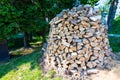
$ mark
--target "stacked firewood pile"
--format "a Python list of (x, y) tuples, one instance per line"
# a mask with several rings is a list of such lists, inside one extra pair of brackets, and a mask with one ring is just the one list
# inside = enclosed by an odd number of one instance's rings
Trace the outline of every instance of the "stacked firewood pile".
[(80, 6), (72, 8), (71, 10), (64, 10), (53, 19), (52, 20), (50, 23), (51, 26), (49, 36), (48, 44), (47, 48), (45, 52), (43, 63), (41, 64), (43, 68), (43, 69), (47, 71), (52, 69), (56, 71), (57, 74), (63, 76), (63, 77), (66, 76), (70, 79), (68, 80), (86, 80), (88, 79), (84, 77), (88, 75), (89, 74), (98, 72), (95, 70), (98, 69), (109, 68), (109, 62), (111, 59), (111, 50), (109, 44), (107, 33), (107, 27), (102, 24), (101, 19), (100, 13), (99, 9), (94, 8), (94, 9), (89, 5), (83, 5), (85, 6), (80, 5)]

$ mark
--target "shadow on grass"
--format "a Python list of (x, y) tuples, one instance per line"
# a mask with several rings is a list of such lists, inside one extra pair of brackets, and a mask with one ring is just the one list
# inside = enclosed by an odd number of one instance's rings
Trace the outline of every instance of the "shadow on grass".
[(19, 54), (21, 55), (16, 55), (10, 54), (10, 59), (11, 59), (23, 56), (24, 55)]
[(21, 56), (22, 55), (14, 56), (12, 54), (11, 58), (12, 57), (8, 62), (1, 63), (0, 66), (0, 78), (1, 78), (6, 75), (6, 74), (12, 70), (16, 71), (17, 70), (20, 68), (18, 67), (24, 64), (29, 63), (30, 63), (30, 67), (31, 65), (30, 70), (32, 70), (37, 67), (35, 66), (38, 66), (38, 59), (41, 55), (40, 52), (40, 48), (38, 52), (38, 50), (33, 52), (32, 53)]
[(120, 37), (109, 37), (109, 39), (110, 45), (114, 52), (120, 52)]

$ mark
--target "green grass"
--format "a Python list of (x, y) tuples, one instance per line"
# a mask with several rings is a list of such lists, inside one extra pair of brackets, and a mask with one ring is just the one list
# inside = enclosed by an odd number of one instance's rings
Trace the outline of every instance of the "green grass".
[(40, 49), (39, 51), (35, 51), (29, 54), (27, 54), (23, 56), (17, 57), (10, 60), (9, 62), (5, 62), (0, 64), (0, 80), (62, 80), (59, 78), (52, 78), (49, 76), (53, 75), (53, 72), (50, 72), (46, 75), (48, 76), (42, 76), (42, 72), (39, 66), (38, 60), (40, 57)]
[(109, 39), (110, 45), (114, 52), (120, 52), (120, 37), (109, 37)]
[(30, 54), (16, 58), (10, 60), (9, 62), (3, 63), (0, 65), (0, 80), (40, 80), (41, 75), (42, 73), (39, 68), (38, 63), (38, 58), (40, 57), (40, 53), (39, 52), (35, 52), (35, 53)]

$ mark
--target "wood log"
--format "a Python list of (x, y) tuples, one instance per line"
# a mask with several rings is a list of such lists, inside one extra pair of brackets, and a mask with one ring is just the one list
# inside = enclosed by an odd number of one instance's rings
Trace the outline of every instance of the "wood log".
[(85, 27), (84, 29), (82, 25), (79, 25), (79, 31), (83, 32), (85, 29)]
[(75, 60), (76, 65), (77, 64), (81, 64), (83, 62), (78, 61), (80, 60)]
[(78, 26), (74, 26), (74, 30), (78, 30), (79, 27)]
[(71, 55), (72, 54), (68, 53), (66, 58), (68, 59), (66, 60), (70, 60), (71, 59)]
[(73, 52), (74, 51), (69, 48), (69, 52)]
[(71, 64), (70, 67), (71, 69), (78, 68), (78, 65), (75, 63)]
[(70, 43), (72, 42), (73, 38), (72, 36), (67, 36), (66, 39), (67, 37), (67, 42)]
[(77, 54), (78, 53), (74, 52), (72, 53), (71, 54), (71, 58), (73, 59), (77, 58)]
[(99, 73), (99, 70), (97, 69), (88, 69), (87, 72), (89, 74), (95, 74)]
[(64, 20), (65, 19), (68, 17), (65, 13), (63, 16)]
[(85, 39), (83, 39), (83, 43), (85, 44), (88, 44), (89, 42), (89, 40)]
[(92, 61), (97, 59), (99, 57), (97, 56), (93, 56), (89, 59)]
[(60, 19), (56, 21), (53, 23), (57, 24), (61, 22), (62, 21), (64, 20), (62, 19)]
[(96, 24), (93, 24), (92, 28), (100, 28), (100, 26)]
[(66, 46), (62, 44), (59, 48), (59, 50), (61, 50), (65, 49)]
[(79, 61), (84, 62), (86, 61), (86, 58), (85, 57), (81, 57), (79, 60)]
[(65, 49), (65, 53), (68, 53), (69, 51), (67, 46)]
[(76, 51), (77, 50), (76, 46), (70, 46), (70, 48), (72, 51)]
[(62, 39), (62, 44), (68, 47), (70, 46), (70, 44), (66, 42), (66, 41)]
[(84, 54), (84, 56), (87, 63), (90, 58), (90, 55), (88, 54)]
[(77, 43), (77, 50), (78, 50), (82, 49), (83, 43)]
[[(62, 22), (61, 24), (60, 22), (58, 25), (59, 28), (63, 26)], [(62, 27), (61, 31), (63, 29)]]
[(77, 51), (78, 55), (81, 55), (85, 53), (85, 51), (83, 50), (79, 50)]
[(74, 72), (73, 75), (74, 77), (79, 78), (80, 77), (80, 73), (78, 72)]
[(84, 26), (82, 27), (90, 27), (90, 24), (84, 21), (83, 21), (80, 23)]
[(98, 24), (99, 23), (93, 22), (89, 22), (91, 26), (97, 26)]
[(89, 18), (87, 17), (77, 17), (82, 21), (89, 21)]
[(61, 65), (64, 67), (62, 68), (68, 68), (68, 65), (66, 64)]
[(87, 62), (87, 67), (89, 68), (93, 68), (93, 66), (92, 62)]
[(76, 38), (78, 39), (73, 39), (73, 42), (79, 43), (82, 42), (82, 39), (80, 39)]
[(92, 21), (96, 21), (101, 19), (101, 16), (99, 15), (95, 16), (91, 16), (90, 18)]

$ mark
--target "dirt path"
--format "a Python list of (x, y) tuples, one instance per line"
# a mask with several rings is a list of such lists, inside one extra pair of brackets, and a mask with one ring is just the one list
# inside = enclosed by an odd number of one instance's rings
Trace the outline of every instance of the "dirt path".
[[(106, 70), (101, 70), (98, 74), (94, 75), (91, 76), (92, 80), (120, 80), (120, 59), (119, 61), (117, 60), (113, 60), (113, 62), (112, 63), (116, 65), (116, 66), (111, 69), (110, 71)], [(120, 58), (120, 52), (119, 55), (116, 56)]]

